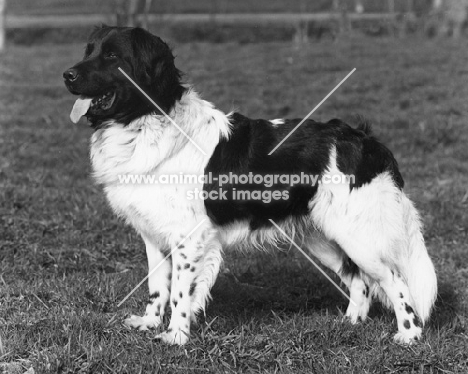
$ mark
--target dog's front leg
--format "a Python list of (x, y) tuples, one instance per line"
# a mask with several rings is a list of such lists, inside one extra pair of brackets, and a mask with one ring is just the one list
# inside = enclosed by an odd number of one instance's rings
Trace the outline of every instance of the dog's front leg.
[(161, 323), (164, 315), (165, 309), (169, 299), (169, 288), (171, 277), (171, 262), (170, 258), (166, 259), (164, 254), (159, 248), (156, 241), (143, 236), (145, 243), (148, 262), (148, 270), (149, 274), (148, 281), (148, 285), (150, 297), (146, 309), (144, 316), (133, 315), (125, 320), (125, 324), (130, 327), (137, 328), (141, 330), (147, 330), (150, 328), (157, 328)]
[(201, 229), (188, 237), (181, 237), (176, 245), (178, 249), (172, 253), (172, 277), (170, 303), (172, 312), (169, 326), (167, 330), (156, 337), (169, 344), (175, 344), (182, 345), (188, 342), (190, 333), (191, 311), (191, 299), (196, 286), (198, 270), (195, 265), (199, 258), (203, 255), (205, 246), (204, 243), (205, 230)]

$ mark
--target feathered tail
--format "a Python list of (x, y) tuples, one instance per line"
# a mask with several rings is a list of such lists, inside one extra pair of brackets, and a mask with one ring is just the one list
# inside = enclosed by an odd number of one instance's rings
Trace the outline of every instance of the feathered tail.
[(427, 252), (422, 233), (422, 227), (418, 213), (410, 200), (403, 194), (402, 199), (404, 218), (406, 226), (408, 241), (408, 262), (406, 268), (406, 277), (410, 293), (413, 300), (416, 312), (423, 322), (428, 319), (437, 296), (437, 280), (435, 270), (432, 262)]

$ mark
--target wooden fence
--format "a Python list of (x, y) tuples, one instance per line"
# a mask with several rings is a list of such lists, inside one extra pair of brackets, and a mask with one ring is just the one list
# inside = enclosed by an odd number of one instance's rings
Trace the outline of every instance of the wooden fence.
[[(150, 14), (147, 16), (150, 23), (157, 22), (163, 22), (168, 24), (187, 23), (202, 23), (213, 22), (222, 25), (246, 25), (265, 24), (294, 25), (301, 22), (316, 22), (327, 21), (336, 19), (340, 16), (333, 12), (327, 13), (280, 13), (258, 14), (168, 14)], [(86, 26), (90, 26), (102, 23), (117, 24), (117, 16), (106, 14), (85, 15), (61, 15), (39, 16), (7, 15), (5, 21), (6, 28), (66, 28)], [(367, 20), (390, 20), (394, 18), (394, 15), (390, 13), (350, 13), (346, 16), (352, 21)]]

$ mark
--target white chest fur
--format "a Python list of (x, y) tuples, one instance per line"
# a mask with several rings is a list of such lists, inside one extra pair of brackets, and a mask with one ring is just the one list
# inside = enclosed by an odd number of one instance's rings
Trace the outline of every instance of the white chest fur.
[(229, 136), (229, 124), (228, 117), (216, 109), (209, 103), (199, 98), (195, 92), (189, 90), (176, 105), (170, 115), (174, 122), (203, 150), (205, 155), (166, 117), (159, 115), (150, 115), (139, 118), (126, 126), (113, 122), (106, 123), (92, 135), (90, 153), (94, 176), (97, 182), (102, 184), (111, 206), (118, 215), (123, 217), (141, 233), (145, 235), (170, 235), (174, 228), (195, 221), (206, 214), (203, 200), (188, 199), (188, 192), (196, 188), (200, 190), (204, 187), (200, 181), (189, 183), (159, 183), (164, 176), (202, 175), (212, 153), (221, 138)]

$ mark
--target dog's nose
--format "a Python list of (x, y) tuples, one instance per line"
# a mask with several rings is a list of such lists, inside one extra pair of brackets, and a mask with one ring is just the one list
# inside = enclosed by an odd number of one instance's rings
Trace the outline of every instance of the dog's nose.
[(75, 81), (78, 77), (79, 74), (78, 73), (77, 69), (71, 68), (70, 68), (63, 73), (63, 78), (68, 81), (71, 82)]

